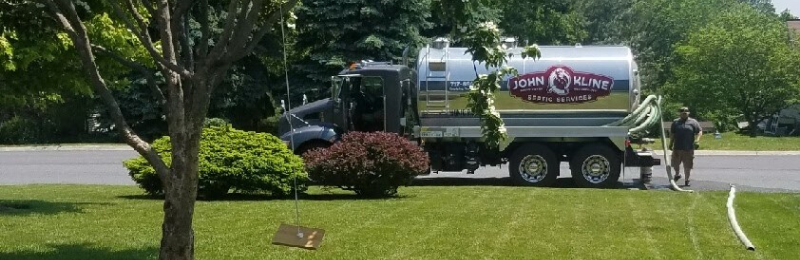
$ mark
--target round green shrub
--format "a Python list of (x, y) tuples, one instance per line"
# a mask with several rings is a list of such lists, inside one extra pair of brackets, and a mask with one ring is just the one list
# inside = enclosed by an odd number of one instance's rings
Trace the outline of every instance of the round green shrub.
[(418, 175), (426, 174), (429, 170), (429, 164), (427, 155), (421, 148), (408, 140), (396, 134), (383, 132), (351, 132), (344, 135), (342, 140), (327, 148), (311, 150), (304, 155), (310, 179), (319, 184), (327, 186), (331, 186), (353, 191), (362, 196), (391, 196), (396, 194), (399, 186), (408, 184)]
[(15, 116), (6, 121), (0, 121), (0, 144), (19, 144), (42, 143), (47, 140), (45, 132), (50, 132), (51, 127), (49, 127), (41, 122), (37, 122), (36, 120), (19, 116)]
[(221, 118), (208, 118), (204, 120), (204, 127), (223, 126), (225, 126), (229, 124), (225, 119)]
[[(213, 198), (223, 196), (231, 190), (244, 193), (257, 193), (266, 192), (278, 196), (289, 195), (294, 189), (294, 178), (297, 178), (298, 191), (302, 192), (306, 190), (307, 175), (304, 170), (303, 161), (299, 156), (293, 154), (280, 139), (270, 134), (252, 132), (233, 129), (228, 126), (212, 126), (204, 129), (201, 138), (199, 158), (199, 171), (198, 196), (206, 198)], [(134, 181), (150, 195), (163, 195), (163, 187), (160, 179), (155, 171), (143, 157), (139, 157), (123, 162)], [(171, 161), (171, 145), (169, 137), (163, 137), (153, 141), (153, 147), (169, 167)]]

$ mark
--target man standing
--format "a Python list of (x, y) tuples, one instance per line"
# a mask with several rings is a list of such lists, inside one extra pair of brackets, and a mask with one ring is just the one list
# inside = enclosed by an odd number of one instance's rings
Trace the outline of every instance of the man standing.
[(674, 120), (671, 126), (670, 137), (670, 142), (669, 146), (672, 151), (671, 161), (675, 174), (674, 180), (677, 181), (682, 177), (680, 173), (680, 165), (683, 164), (686, 176), (685, 185), (689, 187), (691, 171), (693, 167), (694, 155), (694, 151), (697, 147), (702, 135), (702, 129), (698, 121), (689, 117), (689, 110), (686, 106), (679, 109), (680, 114), (680, 118)]

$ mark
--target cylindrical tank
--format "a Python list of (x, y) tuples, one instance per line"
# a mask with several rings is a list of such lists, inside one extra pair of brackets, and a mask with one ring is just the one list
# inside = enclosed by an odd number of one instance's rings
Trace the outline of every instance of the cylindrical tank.
[[(516, 114), (564, 114), (577, 117), (609, 117), (604, 121), (592, 121), (594, 125), (624, 117), (638, 106), (640, 96), (638, 69), (630, 48), (623, 46), (539, 46), (542, 54), (540, 59), (527, 58), (523, 59), (521, 55), (522, 48), (511, 48), (506, 52), (512, 55), (507, 61), (506, 65), (515, 67), (520, 76), (502, 79), (500, 92), (495, 93), (495, 108), (504, 116)], [(477, 74), (486, 74), (496, 68), (486, 68), (482, 63), (472, 62), (472, 56), (462, 47), (445, 46), (427, 47), (420, 49), (417, 59), (418, 76), (416, 83), (419, 90), (418, 101), (420, 114), (439, 114), (449, 111), (468, 109), (466, 95)]]

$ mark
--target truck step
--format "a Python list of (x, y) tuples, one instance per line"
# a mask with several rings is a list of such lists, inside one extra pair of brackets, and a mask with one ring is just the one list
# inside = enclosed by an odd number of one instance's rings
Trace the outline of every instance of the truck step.
[(446, 79), (449, 77), (447, 76), (436, 76), (428, 75), (427, 79)]

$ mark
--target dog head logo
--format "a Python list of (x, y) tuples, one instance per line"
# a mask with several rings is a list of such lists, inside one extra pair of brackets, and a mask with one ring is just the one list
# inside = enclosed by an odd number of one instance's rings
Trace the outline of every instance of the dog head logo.
[(549, 84), (548, 93), (554, 93), (560, 95), (565, 95), (569, 94), (569, 89), (571, 85), (572, 81), (571, 77), (571, 73), (564, 68), (555, 68), (550, 74), (548, 82)]

